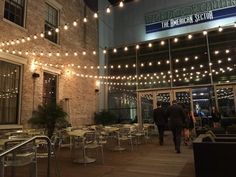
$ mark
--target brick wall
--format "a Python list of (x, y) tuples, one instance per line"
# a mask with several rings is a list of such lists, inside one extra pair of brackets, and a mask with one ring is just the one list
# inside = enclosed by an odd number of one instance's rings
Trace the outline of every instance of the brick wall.
[[(82, 21), (84, 14), (84, 0), (54, 0), (63, 6), (60, 12), (60, 25), (63, 25), (67, 22), (71, 23), (78, 18), (78, 26), (75, 28), (69, 28), (69, 30), (60, 32), (60, 44), (58, 45), (54, 44), (46, 39), (39, 39), (17, 45), (4, 47), (4, 49), (14, 50), (44, 52), (59, 52), (64, 53), (68, 51), (78, 51), (78, 57), (72, 56), (67, 57), (63, 56), (58, 57), (54, 56), (50, 57), (37, 55), (36, 56), (30, 55), (27, 56), (23, 55), (23, 57), (27, 58), (28, 64), (24, 66), (23, 71), (21, 115), (21, 124), (28, 127), (27, 120), (31, 117), (33, 106), (33, 85), (34, 81), (32, 77), (32, 72), (30, 69), (32, 61), (36, 60), (43, 63), (60, 64), (68, 64), (72, 63), (76, 65), (86, 66), (97, 65), (98, 63), (98, 56), (92, 55), (92, 51), (98, 49), (98, 41), (97, 20), (93, 19), (93, 13), (87, 7), (86, 12), (88, 16), (88, 22), (85, 26)], [(59, 75), (58, 94), (58, 102), (64, 103), (64, 98), (69, 98), (69, 104), (70, 120), (73, 125), (89, 124), (93, 122), (93, 115), (97, 108), (97, 95), (95, 95), (95, 79), (82, 78), (66, 73), (67, 68), (63, 69), (60, 68), (61, 74)], [(25, 36), (42, 32), (44, 29), (44, 10), (45, 0), (27, 0), (26, 26), (25, 29), (10, 23), (4, 20), (0, 20), (0, 28), (1, 30), (0, 41), (15, 39)], [(40, 77), (35, 80), (35, 108), (42, 103), (43, 81), (43, 69), (41, 66), (37, 66), (35, 72), (39, 73)], [(98, 73), (96, 69), (92, 70), (80, 70), (76, 68), (71, 69), (77, 73), (81, 73), (93, 75), (97, 75)], [(4, 9), (4, 1), (0, 1), (0, 9)], [(87, 55), (83, 57), (82, 52), (83, 50), (87, 51)], [(3, 19), (3, 10), (0, 13), (0, 19)]]

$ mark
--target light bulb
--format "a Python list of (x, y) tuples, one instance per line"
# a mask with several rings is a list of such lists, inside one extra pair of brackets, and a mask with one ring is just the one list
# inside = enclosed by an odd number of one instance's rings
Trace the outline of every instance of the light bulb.
[(78, 25), (77, 21), (74, 21), (73, 24), (74, 28), (75, 27)]
[(64, 26), (64, 30), (68, 30), (68, 25), (66, 23)]
[(188, 36), (188, 39), (192, 39), (192, 35), (190, 33)]
[(59, 28), (56, 28), (55, 31), (57, 33), (59, 33)]
[(106, 12), (106, 13), (110, 13), (111, 11), (109, 7), (107, 7)]
[(152, 43), (149, 43), (148, 46), (149, 47), (151, 48), (152, 47)]
[(122, 0), (119, 4), (119, 7), (123, 7), (124, 5), (123, 1)]
[(88, 18), (84, 17), (83, 22), (86, 23), (87, 23), (87, 19)]
[(165, 41), (161, 41), (161, 45), (164, 45), (165, 43)]
[(128, 51), (128, 47), (126, 47), (125, 46), (124, 51)]
[(219, 32), (222, 32), (223, 30), (222, 26), (221, 28), (220, 26), (218, 29)]
[(207, 35), (207, 31), (203, 31), (203, 35)]
[(98, 18), (98, 14), (96, 13), (94, 13), (94, 18)]
[(42, 39), (44, 37), (44, 33), (41, 33), (40, 36)]

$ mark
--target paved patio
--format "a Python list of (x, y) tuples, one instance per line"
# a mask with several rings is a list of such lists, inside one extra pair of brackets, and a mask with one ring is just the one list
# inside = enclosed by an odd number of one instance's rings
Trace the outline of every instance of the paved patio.
[[(52, 158), (52, 164), (51, 177), (110, 177), (194, 177), (194, 170), (193, 153), (191, 147), (186, 146), (182, 146), (182, 154), (177, 154), (175, 153), (172, 141), (172, 137), (168, 131), (165, 137), (165, 143), (163, 147), (158, 144), (157, 137), (152, 137), (152, 141), (146, 144), (144, 143), (138, 146), (134, 146), (134, 150), (132, 152), (128, 151), (120, 152), (112, 152), (109, 148), (105, 148), (104, 153), (104, 159), (106, 163), (102, 164), (100, 158), (97, 159), (97, 162), (86, 165), (73, 163), (73, 158), (68, 148), (62, 148), (57, 155), (56, 160)], [(46, 159), (40, 159), (38, 162), (38, 171), (39, 177), (46, 177)], [(26, 177), (26, 171), (28, 174), (28, 168), (20, 168), (16, 176), (22, 176)], [(57, 175), (56, 169), (59, 172)], [(7, 170), (9, 175), (10, 170)], [(59, 168), (55, 168), (56, 166)]]

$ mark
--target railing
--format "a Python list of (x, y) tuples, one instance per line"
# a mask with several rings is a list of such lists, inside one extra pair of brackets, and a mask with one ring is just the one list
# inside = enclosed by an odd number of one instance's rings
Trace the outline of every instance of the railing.
[(50, 139), (46, 136), (35, 136), (31, 138), (11, 148), (5, 151), (0, 154), (0, 177), (4, 177), (4, 157), (10, 153), (11, 153), (16, 150), (31, 142), (34, 142), (36, 140), (41, 140), (39, 139), (47, 141), (48, 151), (48, 158), (47, 173), (47, 177), (50, 177), (50, 167), (51, 151), (51, 143)]

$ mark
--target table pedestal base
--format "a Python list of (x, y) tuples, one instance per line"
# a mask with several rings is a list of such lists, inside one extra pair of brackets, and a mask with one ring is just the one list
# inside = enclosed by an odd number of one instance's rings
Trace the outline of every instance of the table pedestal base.
[(72, 162), (77, 163), (86, 163), (86, 164), (95, 162), (96, 160), (97, 159), (87, 157), (86, 155), (84, 159), (76, 159)]

